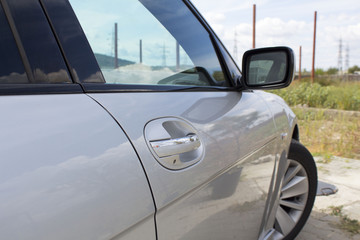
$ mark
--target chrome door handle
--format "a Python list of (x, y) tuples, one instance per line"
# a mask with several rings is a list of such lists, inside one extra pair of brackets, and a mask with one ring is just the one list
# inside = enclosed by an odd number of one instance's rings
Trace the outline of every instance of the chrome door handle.
[(201, 136), (191, 124), (179, 118), (169, 117), (164, 118), (160, 118), (152, 120), (145, 125), (144, 132), (144, 137), (147, 145), (151, 153), (158, 163), (169, 170), (180, 170), (194, 165), (203, 159), (205, 152), (205, 145)]
[(172, 156), (173, 155), (189, 152), (195, 150), (199, 148), (201, 144), (199, 138), (194, 134), (190, 134), (185, 137), (172, 139), (171, 139), (155, 141), (150, 141), (151, 146), (156, 154), (160, 157)]

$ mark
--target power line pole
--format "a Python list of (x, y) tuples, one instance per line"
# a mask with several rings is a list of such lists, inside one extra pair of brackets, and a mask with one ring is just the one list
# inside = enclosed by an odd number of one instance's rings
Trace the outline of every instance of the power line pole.
[(162, 63), (163, 67), (166, 67), (166, 49), (165, 42), (163, 46), (163, 50)]
[(314, 29), (313, 46), (313, 51), (312, 62), (312, 66), (311, 79), (312, 83), (314, 83), (315, 71), (315, 57), (316, 41), (316, 31), (317, 15), (317, 11), (315, 11), (314, 16)]
[(349, 51), (349, 45), (347, 44), (346, 48), (345, 52), (346, 50), (345, 55), (345, 69), (343, 70), (347, 71), (349, 68), (349, 53), (350, 49)]
[(176, 71), (179, 71), (180, 69), (180, 46), (177, 40), (176, 43)]
[(143, 60), (142, 45), (142, 39), (140, 39), (139, 44), (139, 53), (140, 57), (139, 55), (140, 59), (140, 64), (142, 64)]
[(345, 62), (345, 66), (346, 76), (346, 80), (349, 80), (349, 75), (348, 71), (349, 67), (349, 46), (348, 43), (346, 49)]
[(256, 4), (253, 4), (253, 37), (252, 48), (255, 48), (255, 39), (256, 35), (255, 37), (256, 27)]
[(299, 51), (299, 77), (298, 78), (300, 82), (301, 79), (301, 75), (302, 69), (301, 68), (302, 54), (302, 46), (300, 46)]
[(114, 43), (115, 49), (114, 48), (115, 54), (114, 67), (117, 68), (118, 68), (118, 26), (116, 22), (115, 25), (115, 39)]
[(343, 68), (342, 53), (343, 44), (342, 46), (342, 40), (340, 37), (339, 42), (338, 57), (338, 74), (341, 75), (342, 75), (343, 71)]
[(234, 40), (234, 44), (233, 55), (235, 61), (237, 62), (238, 60), (238, 55), (237, 40), (237, 32), (235, 28)]

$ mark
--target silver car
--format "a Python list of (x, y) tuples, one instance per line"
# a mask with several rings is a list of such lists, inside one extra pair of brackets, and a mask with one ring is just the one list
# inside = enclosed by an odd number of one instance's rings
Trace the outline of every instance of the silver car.
[(188, 0), (88, 0), (0, 0), (0, 239), (78, 239), (156, 239), (160, 240), (191, 239), (294, 239), (304, 225), (312, 209), (317, 185), (316, 166), (310, 153), (299, 141), (299, 131), (295, 115), (281, 98), (261, 90), (287, 87), (291, 83), (294, 73), (294, 56), (292, 50), (286, 47), (252, 49), (243, 54), (242, 73), (216, 35), (200, 14)]

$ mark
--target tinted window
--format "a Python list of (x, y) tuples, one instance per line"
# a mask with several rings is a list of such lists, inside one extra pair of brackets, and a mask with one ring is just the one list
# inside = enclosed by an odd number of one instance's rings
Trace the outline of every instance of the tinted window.
[(27, 83), (28, 81), (23, 64), (16, 45), (14, 38), (3, 10), (0, 3), (0, 84), (15, 83)]
[(69, 76), (67, 69), (55, 38), (52, 32), (46, 17), (39, 1), (29, 0), (18, 0), (16, 1), (8, 1), (8, 2), (17, 30), (18, 31), (25, 51), (30, 64), (35, 83), (68, 83), (72, 82)]
[(123, 0), (119, 1), (115, 0), (94, 1), (70, 0), (93, 50), (107, 83), (130, 84), (188, 85), (221, 86), (227, 85), (218, 59), (208, 33), (193, 15), (182, 1), (156, 0)]

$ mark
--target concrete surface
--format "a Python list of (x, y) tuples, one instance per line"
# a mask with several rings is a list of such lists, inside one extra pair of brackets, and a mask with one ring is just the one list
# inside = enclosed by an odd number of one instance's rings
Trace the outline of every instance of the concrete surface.
[(331, 215), (331, 207), (336, 207), (343, 206), (342, 210), (342, 214), (347, 216), (351, 219), (358, 220), (360, 223), (360, 160), (345, 159), (337, 157), (333, 157), (326, 163), (320, 156), (315, 158), (318, 169), (318, 179), (322, 181), (335, 185), (338, 189), (338, 192), (332, 195), (324, 196), (318, 196), (316, 199), (312, 214), (302, 231), (296, 239), (299, 240), (318, 240), (322, 239), (331, 240), (340, 240), (345, 239), (356, 240), (360, 240), (360, 234), (352, 234), (340, 228), (340, 217)]

